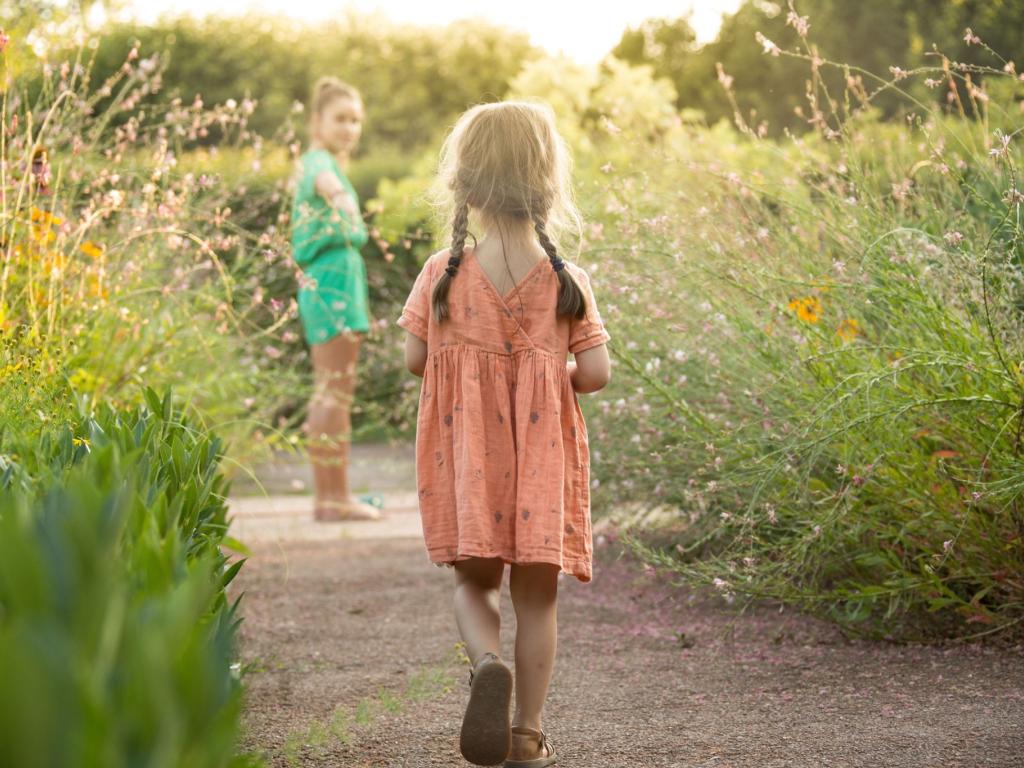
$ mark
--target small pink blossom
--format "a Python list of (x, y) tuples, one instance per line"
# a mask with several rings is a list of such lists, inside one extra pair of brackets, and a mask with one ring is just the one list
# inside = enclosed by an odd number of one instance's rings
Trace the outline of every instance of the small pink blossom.
[(281, 358), (284, 352), (278, 348), (271, 345), (267, 345), (264, 349), (264, 354), (269, 358), (275, 360)]
[(0, 53), (3, 53), (11, 38), (6, 34), (4, 32), (2, 28), (0, 28)]
[(719, 82), (726, 90), (730, 90), (734, 82), (734, 78), (725, 72), (721, 62), (716, 62), (717, 78)]
[(995, 157), (1006, 157), (1009, 153), (1009, 145), (1011, 140), (1011, 136), (997, 132), (996, 135), (997, 142), (996, 146), (989, 150), (989, 155)]
[(799, 16), (795, 11), (791, 10), (789, 11), (786, 21), (787, 25), (794, 27), (800, 37), (805, 37), (808, 33), (810, 24), (808, 16)]
[(769, 54), (774, 57), (778, 57), (782, 51), (780, 49), (776, 44), (766, 37), (759, 31), (755, 35), (756, 40), (763, 46), (763, 52)]
[(949, 231), (944, 234), (944, 239), (949, 245), (954, 246), (958, 245), (963, 242), (964, 238), (963, 234), (958, 231)]
[(981, 44), (981, 39), (976, 35), (969, 26), (965, 31), (963, 39), (967, 45)]
[(1017, 188), (1009, 188), (1003, 197), (1003, 202), (1009, 205), (1016, 205), (1024, 203), (1024, 195)]

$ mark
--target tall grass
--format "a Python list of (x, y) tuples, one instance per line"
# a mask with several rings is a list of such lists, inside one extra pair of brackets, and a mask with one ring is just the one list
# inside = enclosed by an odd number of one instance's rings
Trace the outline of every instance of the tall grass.
[[(0, 367), (5, 384), (0, 393), (0, 414), (21, 432), (69, 417), (73, 392), (91, 404), (133, 402), (142, 385), (171, 386), (240, 452), (261, 442), (248, 440), (256, 431), (269, 441), (275, 434), (276, 395), (294, 390), (300, 375), (275, 363), (295, 306), (268, 297), (260, 281), (271, 264), (287, 270), (286, 233), (274, 224), (288, 202), (280, 190), (259, 189), (248, 199), (263, 209), (260, 229), (238, 220), (252, 212), (234, 202), (258, 168), (263, 142), (246, 128), (253, 105), (246, 101), (204, 106), (201, 99), (153, 101), (161, 90), (159, 57), (131, 52), (120, 70), (104, 83), (91, 82), (87, 47), (62, 64), (47, 64), (42, 78), (15, 65), (24, 41), (11, 40), (0, 58), (4, 80), (0, 109)], [(226, 179), (212, 161), (183, 167), (182, 157), (213, 131), (220, 143), (207, 149), (208, 157), (224, 149), (249, 154), (249, 163)]]
[[(638, 554), (670, 575), (715, 586), (727, 597), (767, 597), (796, 604), (837, 621), (852, 632), (896, 637), (977, 636), (1020, 628), (1024, 615), (1024, 477), (1021, 459), (1024, 389), (1021, 307), (1022, 209), (1019, 128), (1022, 85), (1012, 65), (995, 58), (992, 67), (961, 67), (949, 61), (883, 79), (848, 70), (846, 94), (827, 94), (817, 72), (831, 65), (810, 48), (789, 54), (809, 63), (808, 119), (814, 132), (779, 143), (767, 142), (737, 114), (737, 135), (725, 129), (677, 132), (670, 140), (646, 146), (651, 162), (634, 155), (630, 173), (587, 188), (590, 210), (603, 209), (602, 232), (587, 249), (615, 336), (616, 388), (599, 402), (595, 435), (598, 508), (633, 499), (664, 507), (659, 535), (638, 524), (626, 536)], [(906, 77), (925, 79), (952, 94), (945, 109), (907, 97), (906, 124), (878, 124), (870, 107), (873, 93), (899, 90)], [(972, 120), (958, 101), (962, 92), (975, 102)]]

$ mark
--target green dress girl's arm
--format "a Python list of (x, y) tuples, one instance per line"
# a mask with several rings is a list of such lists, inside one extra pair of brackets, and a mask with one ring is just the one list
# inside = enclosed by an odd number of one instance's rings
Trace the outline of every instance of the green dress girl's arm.
[[(358, 207), (354, 191), (347, 182), (339, 177), (333, 158), (325, 151), (313, 151), (302, 157), (302, 172), (297, 186), (292, 215), (294, 260), (301, 267), (307, 267), (325, 250), (349, 248), (358, 250), (367, 242), (367, 231)], [(343, 199), (341, 192), (347, 193)]]

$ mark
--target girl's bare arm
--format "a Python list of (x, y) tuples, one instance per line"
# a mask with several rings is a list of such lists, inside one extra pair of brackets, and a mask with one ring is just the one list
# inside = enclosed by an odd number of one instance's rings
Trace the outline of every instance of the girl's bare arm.
[(335, 209), (344, 213), (349, 217), (350, 221), (356, 222), (360, 215), (356, 202), (347, 191), (335, 174), (328, 171), (323, 171), (315, 177), (315, 190), (322, 197)]
[(406, 332), (405, 356), (406, 364), (409, 371), (421, 378), (424, 374), (427, 356), (427, 344), (412, 333)]
[(611, 368), (607, 345), (602, 344), (585, 350), (574, 356), (576, 361), (567, 363), (567, 368), (574, 390), (578, 393), (584, 394), (599, 391), (609, 383), (611, 375)]

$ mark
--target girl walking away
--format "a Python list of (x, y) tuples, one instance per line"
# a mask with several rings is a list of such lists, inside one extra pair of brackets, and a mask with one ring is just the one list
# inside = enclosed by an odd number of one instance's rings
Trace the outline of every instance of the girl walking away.
[[(471, 661), (470, 692), (460, 735), (461, 752), (472, 764), (538, 768), (555, 764), (555, 751), (542, 726), (542, 712), (554, 664), (557, 631), (556, 602), (559, 573), (563, 571), (586, 583), (592, 576), (592, 558), (587, 431), (576, 395), (605, 387), (611, 374), (604, 329), (585, 270), (561, 259), (556, 244), (568, 225), (580, 226), (569, 193), (569, 157), (549, 107), (521, 101), (474, 106), (460, 118), (444, 146), (439, 183), (449, 212), (451, 247), (430, 257), (415, 282), (398, 322), (406, 331), (406, 366), (423, 378), (417, 425), (416, 470), (423, 533), (430, 561), (454, 567), (456, 621)], [(506, 563), (510, 564), (510, 591), (516, 616), (514, 718), (508, 719), (514, 677), (499, 655), (499, 593)], [(484, 234), (478, 244), (470, 233), (470, 222)]]
[(334, 78), (321, 78), (314, 87), (310, 121), (311, 147), (301, 158), (301, 169), (293, 204), (292, 219), (293, 258), (303, 272), (298, 293), (298, 308), (306, 340), (310, 344), (314, 374), (314, 388), (304, 426), (315, 484), (314, 517), (319, 521), (380, 518), (377, 508), (350, 497), (348, 467), (351, 426), (350, 412), (356, 383), (356, 368), (361, 338), (370, 328), (365, 264), (359, 250), (368, 240), (356, 193), (343, 171), (362, 131), (363, 107), (358, 90)]

